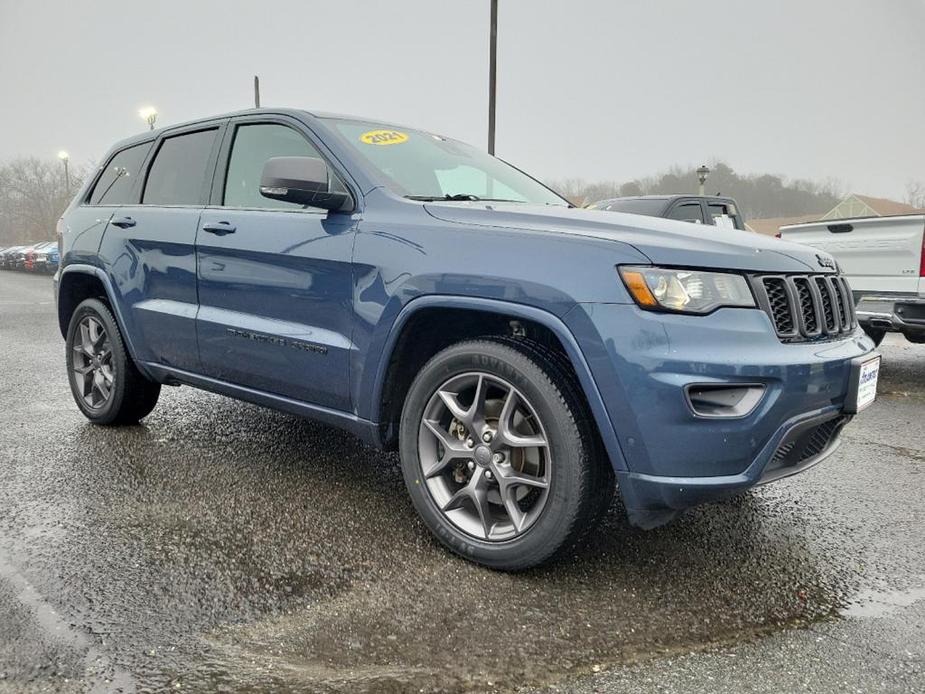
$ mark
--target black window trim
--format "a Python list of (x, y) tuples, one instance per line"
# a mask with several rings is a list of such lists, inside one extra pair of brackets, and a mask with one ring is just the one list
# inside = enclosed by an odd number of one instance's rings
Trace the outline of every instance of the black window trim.
[[(91, 184), (87, 189), (80, 202), (82, 206), (105, 208), (114, 208), (138, 203), (140, 199), (140, 191), (135, 190), (138, 185), (137, 181), (142, 179), (150, 158), (152, 150), (152, 144), (156, 142), (157, 138), (149, 138), (130, 143), (114, 151), (107, 157), (104, 165), (98, 167)], [(127, 203), (91, 203), (90, 199), (95, 191), (100, 179), (116, 157), (130, 149), (147, 145), (148, 149), (139, 169), (139, 174), (132, 186), (130, 198), (133, 202)]]
[(329, 152), (321, 139), (301, 121), (281, 114), (250, 114), (231, 118), (227, 124), (216, 159), (209, 199), (205, 209), (236, 211), (252, 211), (327, 216), (331, 212), (325, 209), (313, 207), (295, 208), (260, 207), (239, 207), (225, 206), (223, 203), (227, 172), (234, 140), (238, 129), (243, 126), (264, 124), (285, 126), (297, 132), (313, 146), (328, 167), (344, 187), (352, 199), (354, 213), (359, 211), (358, 202), (360, 198), (352, 181), (346, 171)]
[[(679, 207), (690, 205), (692, 206), (696, 205), (700, 208), (701, 220), (701, 224), (706, 225), (711, 225), (713, 220), (707, 222), (707, 212), (703, 200), (696, 198), (678, 198), (672, 202), (670, 206), (664, 211), (663, 216), (669, 219), (674, 219), (670, 215)], [(675, 219), (677, 221), (687, 221), (685, 220), (679, 220)]]
[[(224, 118), (217, 120), (200, 122), (160, 132), (144, 164), (141, 188), (138, 195), (136, 204), (142, 207), (153, 208), (172, 208), (201, 209), (207, 205), (214, 175), (216, 161), (224, 136), (224, 131), (227, 125), (228, 119)], [(144, 203), (144, 195), (151, 169), (165, 141), (172, 138), (215, 129), (216, 135), (205, 168), (199, 195), (201, 202), (194, 204), (172, 204)]]

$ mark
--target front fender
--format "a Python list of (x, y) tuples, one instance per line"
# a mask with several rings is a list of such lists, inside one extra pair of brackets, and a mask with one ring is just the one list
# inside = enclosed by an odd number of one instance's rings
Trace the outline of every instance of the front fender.
[(432, 308), (465, 309), (516, 317), (535, 322), (550, 330), (559, 340), (572, 364), (613, 467), (618, 471), (626, 470), (625, 460), (602, 397), (583, 352), (574, 336), (562, 320), (550, 312), (531, 306), (486, 298), (445, 295), (426, 295), (411, 300), (399, 312), (385, 338), (371, 344), (369, 354), (379, 354), (375, 367), (371, 365), (363, 370), (358, 396), (358, 403), (365, 404), (368, 410), (359, 412), (360, 416), (371, 420), (378, 425), (379, 411), (377, 405), (382, 399), (390, 360), (398, 339), (406, 323), (419, 311)]

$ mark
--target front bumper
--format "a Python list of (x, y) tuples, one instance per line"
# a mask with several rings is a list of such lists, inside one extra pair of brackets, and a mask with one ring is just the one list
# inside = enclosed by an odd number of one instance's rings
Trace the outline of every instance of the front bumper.
[(856, 311), (859, 323), (866, 328), (870, 328), (898, 332), (915, 335), (925, 335), (925, 298), (915, 294), (892, 294), (864, 295), (856, 295), (857, 305)]
[[(860, 331), (840, 340), (789, 344), (780, 343), (766, 314), (756, 309), (721, 309), (706, 317), (645, 312), (626, 304), (580, 304), (566, 315), (566, 322), (577, 337), (605, 403), (621, 450), (611, 454), (624, 502), (632, 523), (648, 528), (668, 521), (686, 507), (727, 497), (756, 484), (804, 470), (830, 454), (838, 445), (853, 362), (873, 350), (873, 342)], [(745, 416), (706, 418), (694, 414), (686, 397), (686, 387), (695, 384), (747, 384), (764, 386), (763, 398)], [(819, 433), (812, 449), (806, 448), (812, 431)]]

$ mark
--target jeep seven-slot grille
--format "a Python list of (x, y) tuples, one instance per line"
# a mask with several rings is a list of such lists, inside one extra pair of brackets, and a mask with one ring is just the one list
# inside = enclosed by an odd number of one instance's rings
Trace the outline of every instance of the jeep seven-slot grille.
[(760, 307), (770, 316), (779, 339), (789, 342), (831, 338), (845, 335), (853, 331), (857, 325), (851, 290), (845, 278), (839, 275), (760, 275), (752, 278)]

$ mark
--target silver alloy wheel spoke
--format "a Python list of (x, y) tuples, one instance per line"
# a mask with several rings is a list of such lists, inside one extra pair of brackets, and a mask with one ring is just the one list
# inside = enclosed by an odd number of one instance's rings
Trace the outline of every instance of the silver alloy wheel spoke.
[(498, 426), (494, 447), (499, 448), (504, 446), (518, 448), (546, 447), (547, 443), (545, 437), (541, 435), (524, 436), (514, 433), (511, 423), (512, 418), (515, 413), (520, 400), (520, 395), (512, 389), (508, 394), (499, 417)]
[(489, 541), (505, 541), (516, 537), (530, 528), (540, 516), (548, 497), (550, 485), (550, 461), (548, 440), (535, 410), (517, 389), (502, 378), (486, 373), (475, 372), (452, 377), (434, 392), (426, 406), (420, 425), (418, 445), (423, 482), (439, 509), (449, 521), (470, 535)]
[(104, 326), (99, 320), (91, 316), (86, 316), (80, 322), (72, 350), (73, 354), (72, 370), (76, 387), (82, 399), (87, 406), (97, 409), (105, 405), (111, 397), (116, 375), (111, 344)]
[(433, 434), (444, 449), (443, 455), (426, 469), (424, 471), (424, 476), (427, 478), (433, 477), (443, 471), (450, 463), (460, 459), (465, 460), (471, 456), (471, 452), (463, 443), (456, 439), (448, 432), (441, 428), (438, 423), (426, 419), (422, 422), (428, 429)]

